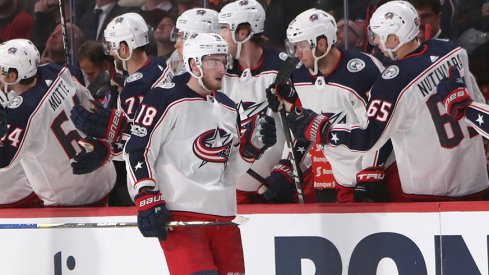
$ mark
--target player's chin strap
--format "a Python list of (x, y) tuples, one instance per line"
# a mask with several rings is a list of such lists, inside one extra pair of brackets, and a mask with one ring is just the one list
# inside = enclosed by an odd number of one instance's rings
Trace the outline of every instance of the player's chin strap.
[(315, 46), (311, 49), (314, 60), (314, 66), (313, 70), (309, 69), (309, 72), (310, 70), (311, 74), (316, 75), (318, 74), (319, 68), (318, 64), (319, 60), (327, 55), (331, 49), (331, 45), (328, 45), (328, 47), (326, 51), (322, 55), (318, 56), (316, 56), (316, 46)]
[(204, 85), (204, 84), (202, 80), (203, 76), (203, 72), (200, 65), (197, 64), (197, 68), (199, 69), (199, 76), (190, 71), (189, 72), (193, 77), (197, 78), (198, 84), (206, 91), (210, 93), (213, 91), (209, 89)]
[[(123, 70), (127, 72), (128, 71), (127, 66), (127, 62), (132, 56), (133, 51), (132, 50), (129, 46), (129, 56), (126, 58), (122, 58), (120, 55), (118, 50), (114, 51), (117, 57), (121, 60), (122, 64)], [(116, 63), (115, 59), (114, 61), (114, 64), (117, 69)]]
[(232, 32), (232, 37), (233, 41), (237, 44), (237, 50), (236, 54), (235, 59), (239, 59), (240, 57), (242, 46), (242, 44), (250, 40), (254, 33), (252, 30), (249, 35), (242, 41), (237, 41), (235, 36), (236, 32)]

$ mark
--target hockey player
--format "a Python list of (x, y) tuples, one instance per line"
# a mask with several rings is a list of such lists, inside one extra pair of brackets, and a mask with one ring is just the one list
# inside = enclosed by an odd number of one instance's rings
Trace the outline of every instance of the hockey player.
[[(127, 13), (113, 19), (108, 25), (104, 32), (106, 52), (114, 57), (117, 69), (126, 72), (128, 76), (117, 100), (117, 109), (106, 109), (98, 107), (93, 110), (87, 110), (80, 106), (76, 106), (71, 113), (71, 117), (77, 128), (93, 138), (99, 144), (111, 144), (113, 151), (113, 156), (118, 173), (117, 188), (122, 194), (127, 191), (125, 165), (122, 161), (122, 152), (125, 142), (130, 137), (130, 129), (129, 124), (131, 124), (144, 96), (150, 89), (164, 82), (166, 64), (163, 60), (148, 56), (144, 47), (149, 43), (147, 24), (139, 14), (133, 13)], [(97, 152), (87, 152), (76, 157), (77, 162), (73, 163), (74, 169), (90, 172), (98, 168), (97, 162), (92, 159), (112, 157)]]
[(384, 71), (371, 88), (367, 111), (368, 121), (362, 124), (333, 124), (327, 115), (319, 114), (307, 109), (303, 109), (289, 113), (288, 120), (296, 136), (328, 146), (332, 150), (350, 150), (353, 155), (379, 149), (388, 139), (392, 140), (400, 177), (400, 186), (393, 186), (388, 195), (395, 201), (477, 200), (482, 197), (489, 185), (481, 136), (475, 135), (465, 121), (457, 121), (442, 111), (435, 87), (446, 74), (450, 66), (457, 66), (470, 86), (469, 90), (473, 99), (482, 100), (481, 95), (469, 71), (466, 51), (445, 41), (437, 40), (430, 40), (420, 45), (416, 37), (418, 33), (419, 19), (415, 9), (406, 1), (393, 1), (380, 6), (374, 13), (371, 19), (369, 28), (373, 34), (374, 42), (385, 55), (396, 61)]
[[(261, 4), (254, 0), (232, 2), (226, 5), (221, 9), (218, 19), (220, 27), (220, 34), (227, 42), (233, 61), (232, 66), (228, 70), (223, 80), (223, 90), (237, 105), (243, 126), (252, 121), (258, 116), (266, 113), (268, 108), (265, 90), (273, 83), (286, 55), (285, 53), (280, 57), (277, 51), (264, 47), (264, 39), (263, 35), (265, 18), (265, 12)], [(277, 143), (264, 154), (261, 159), (255, 162), (247, 173), (242, 175), (237, 181), (238, 203), (261, 203), (278, 201), (273, 188), (264, 194), (266, 190), (264, 186), (270, 184), (270, 180), (275, 181), (276, 177), (269, 177), (274, 167), (278, 163), (282, 156), (285, 141), (284, 132), (281, 125), (277, 125)], [(272, 116), (278, 121), (278, 116), (275, 112)]]
[(88, 103), (89, 92), (74, 80), (67, 69), (51, 64), (38, 67), (39, 61), (39, 53), (37, 49), (30, 41), (22, 39), (14, 39), (0, 45), (0, 67), (1, 73), (0, 80), (6, 89), (15, 95), (6, 107), (6, 115), (9, 127), (0, 147), (0, 171), (11, 171), (19, 168), (15, 165), (21, 165), (33, 190), (44, 202), (48, 206), (78, 206), (82, 205), (101, 206), (106, 205), (108, 195), (115, 183), (115, 173), (112, 164), (103, 165), (95, 172), (80, 176), (73, 175), (69, 162), (84, 149), (80, 144), (87, 147), (96, 146), (90, 144), (90, 139), (84, 139), (82, 134), (76, 130), (72, 122), (67, 115), (76, 102)]
[(181, 76), (174, 80), (185, 84), (189, 80), (190, 76), (186, 72), (182, 56), (182, 52), (184, 41), (193, 34), (202, 33), (216, 33), (218, 29), (218, 25), (217, 21), (218, 15), (217, 11), (211, 9), (199, 8), (196, 8), (187, 10), (180, 15), (177, 19), (175, 27), (172, 31), (171, 36), (171, 40), (175, 42), (174, 46), (175, 50), (167, 61), (168, 70), (166, 70), (167, 74), (165, 81), (167, 83), (173, 81), (174, 76)]
[(125, 148), (127, 167), (137, 192), (135, 200), (138, 211), (138, 228), (145, 237), (158, 237), (171, 274), (244, 274), (244, 266), (240, 232), (238, 226), (216, 226), (175, 228), (167, 234), (165, 224), (171, 219), (189, 221), (195, 220), (226, 221), (232, 220), (236, 213), (236, 198), (235, 179), (248, 168), (240, 164), (260, 157), (264, 150), (276, 143), (274, 120), (266, 115), (248, 124), (246, 131), (241, 135), (238, 112), (233, 101), (219, 91), (226, 68), (228, 51), (226, 43), (219, 35), (202, 33), (190, 36), (184, 43), (183, 56), (186, 69), (192, 76), (186, 85), (168, 85), (156, 88), (146, 95), (134, 121), (132, 135)]
[[(337, 29), (335, 19), (329, 14), (319, 9), (309, 9), (298, 15), (289, 25), (287, 32), (287, 42), (288, 46), (302, 62), (303, 66), (294, 72), (292, 79), (295, 88), (287, 85), (268, 90), (270, 100), (269, 104), (275, 111), (279, 108), (272, 91), (293, 104), (300, 100), (303, 107), (309, 108), (315, 112), (328, 114), (335, 123), (364, 123), (366, 119), (366, 109), (367, 93), (377, 77), (379, 77), (383, 68), (379, 61), (373, 57), (356, 51), (339, 49), (335, 46)], [(325, 202), (353, 202), (355, 194), (358, 201), (370, 200), (381, 201), (384, 195), (382, 191), (384, 170), (383, 166), (392, 147), (385, 148), (382, 152), (374, 152), (364, 155), (347, 156), (316, 144), (310, 150), (303, 165), (314, 173), (314, 187), (317, 193), (317, 200)]]
[(455, 66), (450, 68), (449, 74), (448, 78), (443, 79), (437, 86), (437, 93), (439, 96), (446, 109), (448, 114), (458, 121), (464, 118), (466, 122), (487, 139), (489, 139), (489, 128), (488, 124), (489, 118), (489, 106), (484, 103), (476, 102), (470, 97), (470, 93), (467, 89), (464, 78), (460, 76), (459, 70)]

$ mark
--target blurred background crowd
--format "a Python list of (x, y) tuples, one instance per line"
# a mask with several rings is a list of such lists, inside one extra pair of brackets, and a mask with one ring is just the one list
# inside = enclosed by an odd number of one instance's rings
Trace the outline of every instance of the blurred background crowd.
[[(151, 40), (149, 54), (166, 57), (172, 53), (174, 45), (170, 38), (177, 17), (186, 10), (197, 7), (211, 8), (218, 11), (230, 0), (98, 0), (68, 1), (64, 0), (65, 18), (76, 62), (82, 69), (89, 82), (97, 68), (102, 68), (106, 59), (102, 56), (94, 56), (98, 48), (90, 41), (100, 41), (103, 37), (103, 31), (110, 20), (117, 16), (130, 11), (140, 13), (150, 26)], [(471, 67), (482, 90), (486, 93), (489, 83), (489, 76), (486, 72), (489, 65), (489, 0), (410, 0), (420, 14), (421, 26), (420, 39), (437, 38), (445, 38), (456, 42), (468, 51), (471, 61)], [(281, 50), (285, 39), (286, 29), (291, 20), (304, 10), (314, 7), (324, 10), (335, 16), (338, 23), (338, 46), (358, 49), (370, 53), (374, 50), (368, 43), (367, 28), (369, 19), (376, 7), (388, 1), (384, 0), (357, 0), (353, 1), (341, 0), (261, 0), (266, 11), (265, 34), (268, 38), (267, 45)], [(42, 54), (42, 62), (64, 63), (64, 54), (60, 23), (59, 0), (0, 0), (0, 42), (16, 38), (27, 38), (34, 42)]]

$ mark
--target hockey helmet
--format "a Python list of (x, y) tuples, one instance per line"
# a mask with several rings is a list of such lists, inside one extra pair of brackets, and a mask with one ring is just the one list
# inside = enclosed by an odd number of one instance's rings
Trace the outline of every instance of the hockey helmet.
[(261, 33), (264, 31), (265, 11), (261, 4), (254, 0), (241, 0), (229, 3), (222, 8), (218, 15), (218, 20), (219, 24), (228, 24), (231, 31), (234, 33), (239, 25), (244, 23), (248, 23), (251, 27), (251, 29), (254, 34)]
[[(183, 58), (186, 70), (195, 77), (200, 78), (202, 75), (202, 60), (204, 56), (219, 54), (223, 55), (228, 56), (228, 47), (226, 42), (220, 35), (212, 33), (201, 33), (191, 35), (185, 42), (183, 48)], [(191, 70), (190, 65), (190, 59), (194, 59), (200, 71), (200, 76), (196, 76)]]
[(126, 13), (115, 18), (109, 23), (104, 31), (104, 38), (106, 42), (106, 53), (111, 50), (118, 51), (120, 46), (120, 42), (126, 42), (131, 52), (134, 49), (145, 45), (149, 43), (148, 28), (146, 23), (142, 16), (136, 13)]
[(172, 31), (171, 40), (176, 42), (179, 32), (183, 32), (183, 40), (186, 40), (190, 35), (198, 33), (216, 33), (218, 30), (218, 24), (217, 19), (218, 15), (217, 11), (211, 9), (199, 8), (196, 8), (185, 11), (177, 19), (175, 28)]
[[(373, 14), (369, 23), (369, 40), (373, 45), (373, 39), (377, 34), (382, 47), (390, 56), (394, 60), (393, 52), (397, 51), (400, 47), (416, 38), (419, 32), (420, 21), (416, 10), (409, 2), (403, 1), (392, 1), (386, 3), (378, 8)], [(394, 49), (387, 49), (385, 44), (389, 35), (397, 35), (400, 42)]]
[(32, 42), (26, 39), (13, 39), (0, 44), (0, 66), (2, 78), (5, 77), (10, 69), (14, 69), (17, 71), (18, 77), (14, 83), (6, 83), (9, 84), (13, 84), (17, 83), (21, 80), (30, 78), (36, 75), (40, 60), (40, 54), (38, 50)]

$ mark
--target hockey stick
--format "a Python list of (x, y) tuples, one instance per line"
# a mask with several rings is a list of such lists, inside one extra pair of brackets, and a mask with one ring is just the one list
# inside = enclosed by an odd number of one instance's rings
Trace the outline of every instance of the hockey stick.
[[(300, 167), (299, 159), (297, 158), (297, 154), (294, 149), (290, 129), (287, 123), (286, 119), (286, 115), (285, 108), (282, 108), (279, 112), (281, 120), (285, 135), (287, 147), (293, 168), (294, 180), (295, 185), (298, 196), (298, 200), (300, 204), (304, 203), (303, 191), (302, 187), (303, 181), (303, 176)], [(276, 78), (274, 82), (275, 85), (285, 85), (289, 79), (291, 74), (295, 70), (298, 63), (299, 63), (299, 59), (294, 57), (289, 56), (284, 63), (277, 74)]]
[(70, 46), (68, 42), (68, 38), (67, 34), (66, 23), (63, 10), (63, 0), (59, 0), (58, 3), (59, 5), (61, 26), (62, 36), (65, 53), (65, 63), (69, 68), (72, 64), (71, 63), (71, 51)]
[[(24, 224), (20, 223), (16, 224), (0, 224), (0, 229), (58, 229), (87, 228), (117, 228), (138, 227), (137, 222), (102, 222), (98, 223), (38, 223)], [(204, 226), (237, 226), (245, 224), (250, 219), (242, 216), (236, 216), (236, 218), (230, 221), (172, 221), (167, 224), (167, 228), (181, 227)]]

